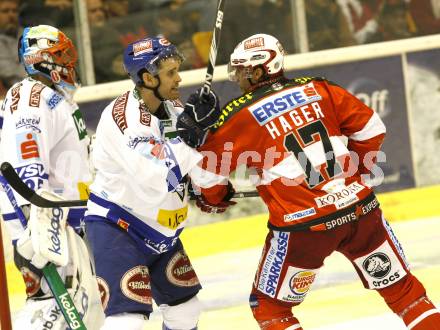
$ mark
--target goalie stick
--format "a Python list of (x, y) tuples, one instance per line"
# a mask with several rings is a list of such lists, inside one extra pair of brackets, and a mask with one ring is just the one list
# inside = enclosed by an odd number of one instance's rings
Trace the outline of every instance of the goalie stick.
[[(12, 188), (20, 195), (32, 204), (43, 208), (66, 207), (70, 207), (87, 206), (87, 200), (75, 200), (57, 201), (49, 200), (39, 195), (25, 184), (18, 175), (12, 165), (7, 162), (1, 164), (0, 170), (3, 176)], [(259, 195), (257, 191), (243, 191), (234, 193), (233, 198), (239, 198), (258, 197)]]
[[(70, 329), (87, 330), (73, 302), (71, 297), (67, 291), (61, 278), (56, 269), (55, 264), (50, 263), (42, 268), (43, 275), (64, 317), (64, 318)], [(27, 221), (10, 188), (6, 177), (1, 177), (0, 181), (3, 188), (7, 192), (7, 196), (14, 209), (14, 210), (22, 225), (26, 227)], [(16, 175), (21, 183), (26, 187), (27, 187), (20, 179), (13, 168), (9, 163), (4, 163), (8, 165)], [(3, 169), (3, 164), (2, 165), (2, 171)]]

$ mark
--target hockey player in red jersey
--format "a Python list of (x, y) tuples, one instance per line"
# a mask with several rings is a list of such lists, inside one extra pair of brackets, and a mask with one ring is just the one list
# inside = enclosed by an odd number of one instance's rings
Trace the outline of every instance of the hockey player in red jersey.
[(343, 88), (323, 78), (308, 78), (286, 79), (283, 74), (284, 51), (279, 41), (270, 35), (258, 34), (241, 41), (231, 55), (228, 71), (231, 79), (239, 84), (243, 95), (225, 104), (217, 121), (209, 128), (198, 120), (210, 110), (195, 92), (191, 97), (177, 123), (181, 136), (190, 146), (200, 146), (199, 150), (206, 155), (203, 163), (204, 181), (195, 176), (192, 181), (202, 189), (199, 203), (206, 211), (228, 208), (231, 186), (227, 184), (230, 173), (243, 164), (255, 171), (257, 178), (257, 190), (269, 209), (269, 230), (253, 284), (250, 303), (253, 314), (261, 329), (267, 330), (290, 329), (303, 329), (292, 313), (292, 307), (300, 304), (305, 298), (326, 257), (335, 251), (340, 252), (350, 260), (366, 288), (376, 290), (384, 299), (392, 311), (402, 319), (409, 330), (440, 330), (440, 313), (428, 298), (424, 287), (411, 272), (400, 244), (383, 215), (369, 180), (378, 173), (375, 162), (385, 135), (385, 126), (376, 113)]

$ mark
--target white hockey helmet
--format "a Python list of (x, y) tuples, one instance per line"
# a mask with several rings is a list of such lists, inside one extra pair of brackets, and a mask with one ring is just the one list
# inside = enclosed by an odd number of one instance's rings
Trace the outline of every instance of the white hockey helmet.
[(283, 70), (285, 50), (279, 41), (273, 36), (266, 34), (255, 34), (245, 39), (238, 44), (231, 55), (228, 65), (228, 72), (229, 80), (233, 81), (237, 81), (236, 70), (238, 68), (245, 68), (247, 77), (250, 78), (252, 73), (252, 69), (258, 66), (261, 66), (269, 77), (282, 74)]

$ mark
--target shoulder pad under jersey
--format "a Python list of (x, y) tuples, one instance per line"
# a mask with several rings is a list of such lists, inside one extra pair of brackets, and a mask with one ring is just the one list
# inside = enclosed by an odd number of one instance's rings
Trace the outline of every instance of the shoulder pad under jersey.
[(331, 85), (338, 86), (340, 86), (338, 84), (330, 80), (329, 80), (325, 77), (299, 77), (291, 79), (290, 80), (290, 84), (295, 85), (300, 85), (308, 83), (312, 81), (325, 82), (326, 82)]

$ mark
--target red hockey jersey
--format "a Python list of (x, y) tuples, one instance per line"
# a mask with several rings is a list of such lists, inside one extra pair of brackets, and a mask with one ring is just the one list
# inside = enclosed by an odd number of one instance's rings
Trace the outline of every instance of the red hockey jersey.
[(216, 203), (222, 200), (226, 190), (225, 183), (231, 173), (240, 165), (244, 164), (255, 172), (254, 179), (258, 192), (268, 207), (270, 215), (269, 226), (273, 228), (292, 229), (299, 225), (321, 223), (318, 219), (323, 219), (355, 205), (364, 200), (371, 202), (372, 190), (364, 178), (369, 177), (385, 134), (385, 127), (378, 115), (349, 92), (335, 84), (322, 78), (298, 78), (290, 80), (284, 80), (269, 86), (265, 86), (231, 101), (224, 106), (222, 113), (204, 145), (199, 149), (205, 156), (202, 168), (205, 173), (203, 181), (194, 176), (195, 184), (200, 186), (205, 197), (211, 202)]

